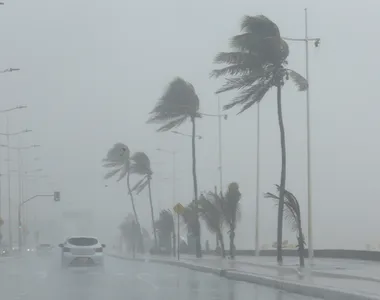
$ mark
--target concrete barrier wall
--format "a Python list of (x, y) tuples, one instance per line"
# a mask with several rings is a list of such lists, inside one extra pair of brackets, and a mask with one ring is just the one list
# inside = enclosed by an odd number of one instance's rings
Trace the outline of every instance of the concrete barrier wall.
[[(380, 251), (355, 250), (335, 249), (319, 249), (314, 251), (314, 256), (318, 258), (325, 258), (348, 259), (364, 260), (373, 261), (380, 261)], [(253, 250), (236, 250), (236, 256), (255, 256), (255, 251)], [(276, 256), (276, 249), (269, 249), (267, 250), (261, 250), (260, 253), (261, 256)], [(298, 253), (296, 249), (283, 249), (283, 256), (298, 256)], [(306, 257), (308, 257), (308, 251), (306, 248), (304, 255)]]

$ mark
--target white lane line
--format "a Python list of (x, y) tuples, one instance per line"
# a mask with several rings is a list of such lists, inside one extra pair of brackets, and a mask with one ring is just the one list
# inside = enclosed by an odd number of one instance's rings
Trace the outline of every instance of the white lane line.
[[(143, 276), (143, 275), (147, 275), (146, 273), (144, 274), (140, 274), (136, 275), (136, 278), (142, 281), (150, 286), (155, 290), (158, 290), (159, 288), (159, 287), (150, 281), (145, 279)], [(149, 273), (148, 275), (150, 275)]]

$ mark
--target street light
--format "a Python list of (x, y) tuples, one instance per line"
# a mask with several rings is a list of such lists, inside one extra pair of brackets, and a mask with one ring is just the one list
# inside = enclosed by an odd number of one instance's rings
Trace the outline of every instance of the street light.
[(284, 40), (303, 42), (305, 43), (306, 63), (306, 78), (309, 85), (308, 89), (306, 90), (307, 108), (307, 170), (307, 174), (308, 204), (308, 250), (309, 264), (312, 265), (313, 263), (314, 254), (312, 234), (312, 197), (311, 174), (311, 159), (310, 154), (311, 150), (310, 143), (310, 89), (309, 66), (309, 42), (313, 42), (315, 47), (319, 47), (320, 43), (320, 38), (310, 38), (308, 35), (308, 21), (307, 8), (305, 8), (305, 34), (304, 38), (289, 38), (283, 37)]
[[(186, 134), (176, 131), (170, 131), (174, 134), (180, 135), (188, 137), (192, 137), (192, 135)], [(194, 136), (199, 139), (202, 139), (202, 136), (198, 135)]]
[[(11, 231), (12, 225), (11, 202), (11, 198), (10, 194), (11, 188), (10, 175), (11, 175), (9, 171), (10, 169), (10, 150), (8, 147), (7, 151), (7, 155), (8, 183), (8, 201), (9, 205), (8, 210), (9, 215), (8, 219), (9, 225), (8, 231), (9, 229), (9, 239), (10, 245), (12, 248), (13, 243), (12, 236), (12, 229)], [(5, 135), (7, 138), (7, 145), (10, 146), (9, 137), (12, 135), (16, 135), (24, 132), (9, 134), (9, 121), (8, 114), (6, 114), (6, 127), (7, 133), (1, 135)], [(24, 105), (20, 105), (9, 109), (1, 110), (0, 109), (0, 113), (7, 113), (12, 111), (26, 108), (26, 106)], [(0, 199), (0, 214), (1, 212), (1, 197)], [(13, 69), (9, 69), (8, 71), (12, 73)], [(0, 191), (0, 196), (1, 194), (1, 189)], [(19, 69), (14, 69), (14, 70), (18, 70)], [(25, 132), (29, 132), (30, 131), (25, 131)], [(1, 182), (0, 185), (1, 187)]]
[(33, 144), (33, 145), (18, 147), (10, 147), (6, 145), (2, 144), (0, 144), (0, 147), (3, 147), (8, 148), (12, 150), (16, 150), (17, 151), (18, 159), (18, 189), (19, 203), (21, 203), (23, 199), (23, 183), (22, 164), (21, 151), (36, 148), (41, 146), (39, 145)]
[(11, 72), (20, 71), (20, 69), (18, 68), (7, 68), (9, 69), (5, 69), (1, 71), (0, 72), (0, 73), (4, 73)]
[[(220, 97), (218, 95), (218, 114), (214, 114), (200, 113), (200, 115), (204, 116), (213, 117), (217, 117), (218, 119), (218, 125), (219, 149), (219, 164), (218, 168), (219, 170), (220, 188), (220, 192), (223, 192), (223, 179), (222, 160), (222, 118), (225, 120), (229, 119), (227, 114), (222, 114), (221, 109)], [(200, 140), (203, 137), (199, 137)]]

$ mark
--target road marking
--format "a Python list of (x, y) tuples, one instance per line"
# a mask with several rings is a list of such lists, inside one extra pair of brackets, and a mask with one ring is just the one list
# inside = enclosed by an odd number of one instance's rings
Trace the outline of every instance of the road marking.
[(158, 286), (148, 280), (147, 280), (142, 276), (145, 275), (149, 275), (150, 277), (150, 274), (144, 273), (142, 274), (140, 274), (136, 275), (136, 278), (151, 286), (154, 290), (158, 290), (159, 288)]

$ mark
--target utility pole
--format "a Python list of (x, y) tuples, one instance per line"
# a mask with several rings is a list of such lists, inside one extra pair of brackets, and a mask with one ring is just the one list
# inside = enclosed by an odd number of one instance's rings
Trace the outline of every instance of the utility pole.
[(307, 130), (307, 179), (308, 201), (308, 252), (309, 264), (313, 266), (314, 259), (313, 237), (312, 206), (312, 190), (311, 167), (311, 154), (310, 135), (311, 137), (310, 128), (310, 89), (309, 66), (309, 42), (313, 42), (315, 47), (319, 47), (320, 43), (320, 38), (310, 38), (308, 35), (308, 18), (307, 7), (304, 9), (305, 33), (304, 38), (287, 38), (283, 37), (284, 40), (295, 41), (301, 42), (305, 43), (306, 72), (306, 78), (308, 82), (308, 88), (306, 92), (306, 100)]

